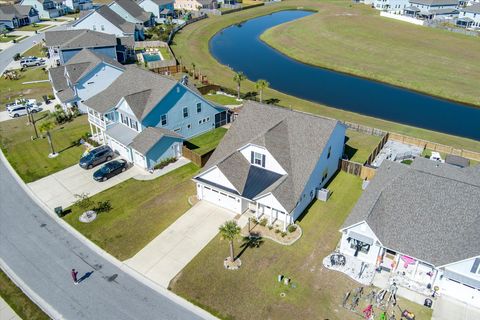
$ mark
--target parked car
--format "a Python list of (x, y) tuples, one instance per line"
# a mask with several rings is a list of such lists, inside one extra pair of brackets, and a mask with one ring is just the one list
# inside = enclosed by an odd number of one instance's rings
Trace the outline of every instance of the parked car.
[(436, 161), (442, 163), (446, 162), (445, 161), (441, 156), (439, 152), (437, 152), (433, 151), (430, 157), (430, 160)]
[(122, 172), (126, 171), (128, 167), (128, 163), (127, 161), (123, 159), (118, 159), (120, 160), (115, 160), (107, 163), (103, 165), (100, 169), (96, 171), (93, 175), (94, 180), (99, 181), (105, 181), (112, 177), (117, 175)]
[(29, 58), (24, 58), (20, 61), (20, 65), (23, 67), (27, 67), (38, 66), (45, 64), (45, 60), (34, 57), (27, 57)]
[(114, 156), (115, 155), (112, 149), (108, 146), (101, 146), (99, 147), (94, 149), (80, 159), (79, 164), (82, 168), (86, 169), (90, 169), (97, 165), (111, 160)]
[(24, 105), (17, 105), (8, 110), (8, 115), (13, 118), (16, 118), (20, 116), (27, 115), (27, 107)]
[(14, 102), (6, 104), (6, 110), (8, 111), (12, 109), (16, 108), (19, 106), (27, 105), (30, 106), (37, 106), (37, 102), (36, 99), (18, 99), (14, 101)]

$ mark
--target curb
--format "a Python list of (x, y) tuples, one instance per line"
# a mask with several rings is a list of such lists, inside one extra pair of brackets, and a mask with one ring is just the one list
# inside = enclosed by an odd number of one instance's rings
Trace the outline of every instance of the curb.
[[(195, 314), (205, 319), (219, 319), (204, 310), (149, 279), (120, 261), (96, 245), (62, 219), (49, 212), (51, 211), (32, 191), (23, 181), (18, 175), (6, 158), (0, 149), (0, 159), (5, 165), (7, 169), (21, 187), (40, 208), (58, 224), (94, 252), (139, 282)], [(63, 317), (51, 306), (40, 297), (19, 278), (15, 274), (0, 258), (0, 264), (9, 276), (12, 275), (12, 279), (22, 291), (24, 291), (37, 305), (54, 319), (63, 319)]]

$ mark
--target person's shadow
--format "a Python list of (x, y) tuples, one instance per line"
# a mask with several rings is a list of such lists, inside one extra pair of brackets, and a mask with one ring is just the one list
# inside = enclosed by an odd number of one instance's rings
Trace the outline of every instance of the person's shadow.
[(80, 283), (87, 279), (88, 278), (92, 275), (94, 271), (92, 271), (85, 273), (78, 281), (78, 283)]

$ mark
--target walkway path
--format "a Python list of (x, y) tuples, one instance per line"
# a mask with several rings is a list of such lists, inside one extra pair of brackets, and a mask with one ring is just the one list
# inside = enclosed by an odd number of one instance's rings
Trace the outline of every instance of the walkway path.
[(434, 305), (432, 320), (476, 320), (480, 319), (480, 309), (479, 309), (450, 297), (446, 296), (442, 296), (437, 299)]
[(9, 305), (0, 297), (0, 319), (3, 320), (21, 320), (21, 319)]
[(234, 218), (234, 213), (205, 201), (200, 201), (178, 219), (132, 258), (125, 261), (125, 264), (154, 281), (167, 289), (171, 280), (218, 234), (218, 227), (226, 221)]

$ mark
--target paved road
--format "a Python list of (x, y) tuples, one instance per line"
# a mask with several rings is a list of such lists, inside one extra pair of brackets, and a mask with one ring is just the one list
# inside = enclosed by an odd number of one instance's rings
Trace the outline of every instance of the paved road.
[[(123, 271), (88, 247), (65, 229), (35, 203), (17, 182), (1, 160), (0, 156), (0, 257), (30, 289), (58, 312), (55, 318), (76, 319), (116, 319), (200, 319), (199, 314), (208, 318), (207, 314), (185, 302), (177, 303), (180, 299), (167, 292), (162, 294), (152, 289)], [(80, 277), (89, 272), (94, 272), (78, 285), (74, 285), (70, 276), (71, 267), (77, 268)]]

